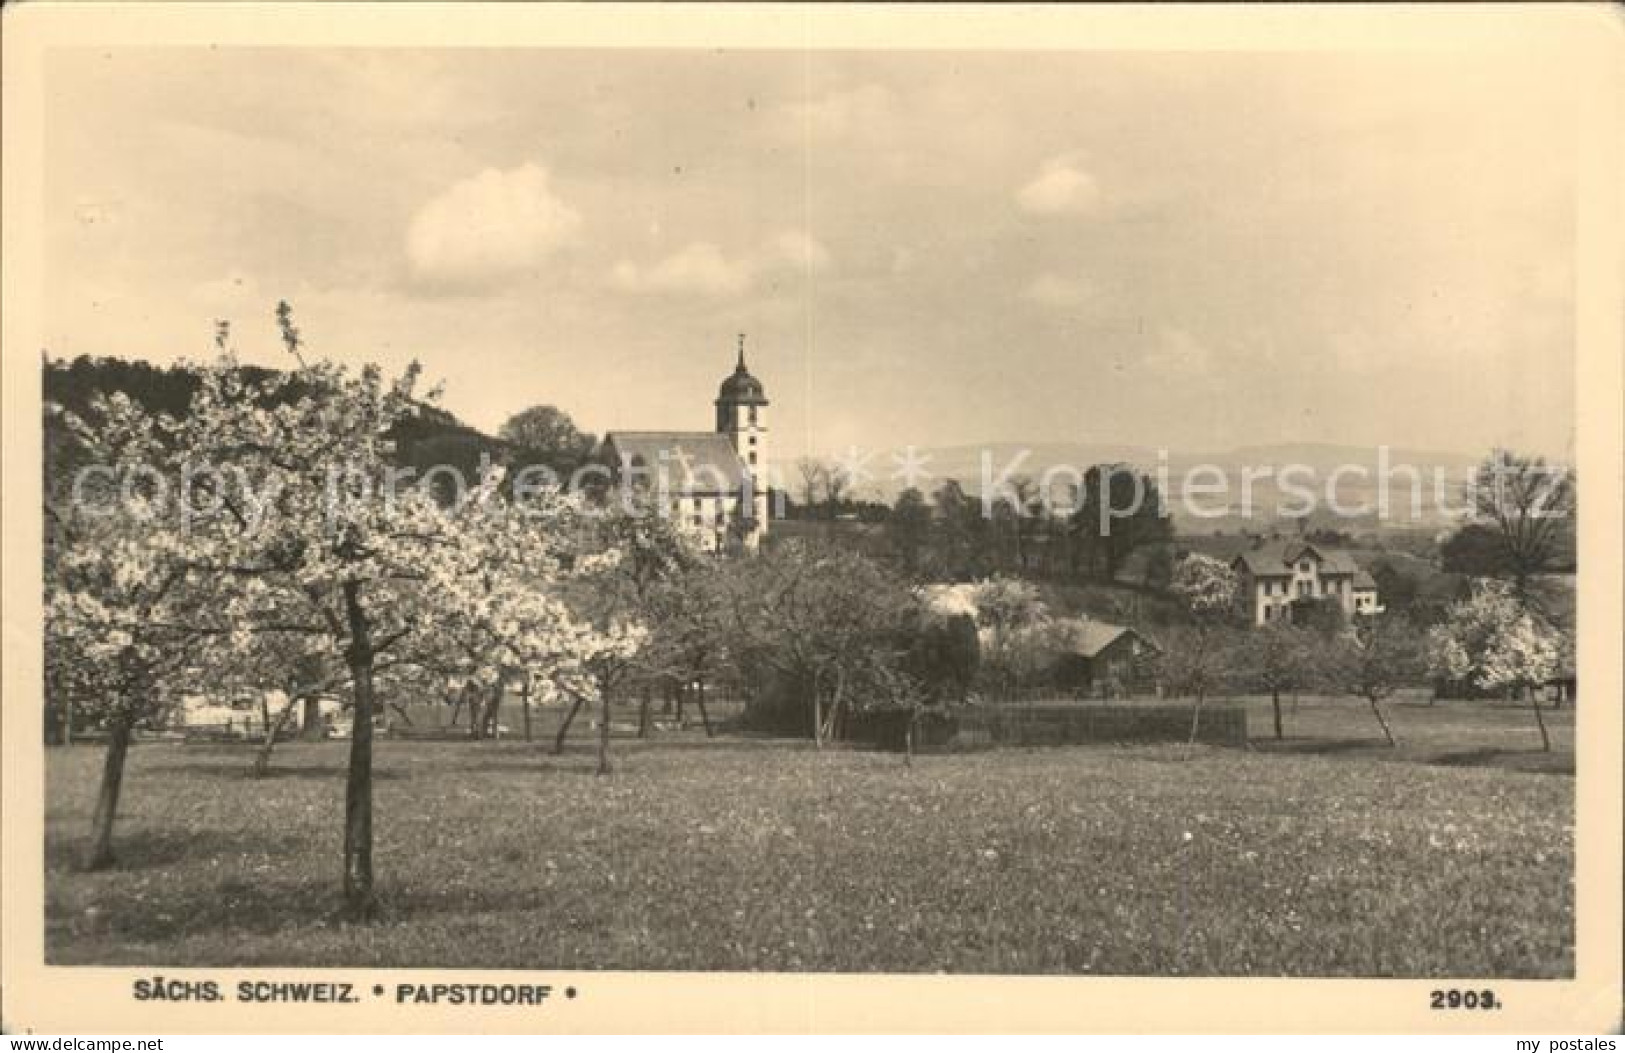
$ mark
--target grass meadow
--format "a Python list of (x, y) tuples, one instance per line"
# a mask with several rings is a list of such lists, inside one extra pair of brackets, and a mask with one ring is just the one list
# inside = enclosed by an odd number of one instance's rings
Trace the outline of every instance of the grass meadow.
[(335, 920), (346, 743), (280, 745), (271, 777), (250, 778), (251, 748), (147, 744), (133, 749), (118, 834), (120, 866), (102, 874), (77, 870), (102, 751), (82, 746), (47, 751), (47, 957), (54, 964), (349, 966), (1204, 975), (1561, 977), (1574, 963), (1572, 708), (1549, 714), (1557, 749), (1544, 755), (1528, 708), (1489, 703), (1401, 701), (1390, 708), (1401, 748), (1385, 749), (1368, 710), (1356, 700), (1315, 698), (1287, 704), (1287, 741), (1270, 740), (1269, 702), (1252, 700), (1253, 749), (1202, 748), (1186, 761), (1179, 746), (1030, 748), (919, 756), (910, 768), (894, 753), (812, 749), (810, 744), (681, 731), (615, 741), (616, 773), (596, 779), (585, 720), (563, 756), (550, 756), (545, 742), (378, 742), (376, 864), (388, 918), (359, 928)]

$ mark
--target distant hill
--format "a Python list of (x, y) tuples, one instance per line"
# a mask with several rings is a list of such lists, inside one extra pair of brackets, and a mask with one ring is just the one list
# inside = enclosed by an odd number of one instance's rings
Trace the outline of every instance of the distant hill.
[[(96, 396), (122, 392), (149, 411), (183, 418), (200, 383), (195, 371), (179, 365), (166, 367), (110, 357), (81, 356), (72, 360), (45, 360), (42, 372), (42, 396), (46, 403), (83, 414)], [(470, 426), (440, 407), (419, 403), (418, 414), (397, 424), (394, 435), (397, 464), (423, 470), (436, 465), (449, 465), (459, 469), (470, 483), (477, 475), (483, 455), (493, 463), (502, 462), (519, 465), (539, 462), (525, 451)], [(55, 416), (46, 414), (47, 472), (51, 471), (53, 458), (64, 454), (68, 440)], [(276, 372), (255, 366), (242, 366), (243, 374), (251, 380), (265, 380)]]

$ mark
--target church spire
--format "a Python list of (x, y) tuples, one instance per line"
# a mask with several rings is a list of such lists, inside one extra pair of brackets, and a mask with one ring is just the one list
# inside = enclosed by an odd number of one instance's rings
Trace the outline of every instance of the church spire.
[(745, 337), (745, 333), (738, 333), (738, 356), (737, 369), (742, 371), (746, 370), (744, 353)]

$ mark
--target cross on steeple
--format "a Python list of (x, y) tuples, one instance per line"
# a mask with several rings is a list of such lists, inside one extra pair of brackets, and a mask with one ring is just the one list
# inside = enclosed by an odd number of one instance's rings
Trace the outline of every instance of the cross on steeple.
[(745, 369), (744, 347), (745, 343), (745, 333), (738, 333), (738, 360), (737, 367), (740, 371)]

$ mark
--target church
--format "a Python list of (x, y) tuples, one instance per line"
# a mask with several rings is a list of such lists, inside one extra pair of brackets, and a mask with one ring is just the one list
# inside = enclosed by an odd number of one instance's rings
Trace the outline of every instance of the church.
[(653, 495), (686, 533), (694, 537), (702, 551), (717, 552), (736, 546), (756, 552), (769, 526), (769, 478), (765, 410), (769, 404), (762, 383), (749, 372), (745, 362), (744, 335), (739, 336), (737, 367), (722, 381), (715, 405), (714, 431), (611, 431), (604, 437), (602, 459), (617, 473), (617, 481)]

